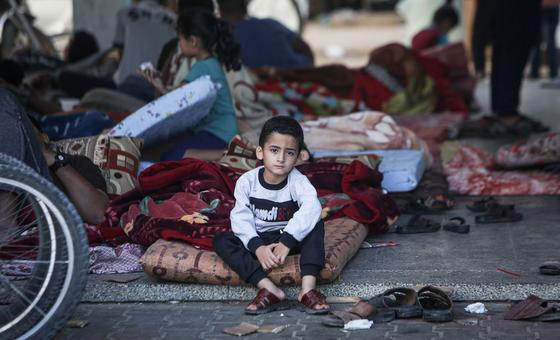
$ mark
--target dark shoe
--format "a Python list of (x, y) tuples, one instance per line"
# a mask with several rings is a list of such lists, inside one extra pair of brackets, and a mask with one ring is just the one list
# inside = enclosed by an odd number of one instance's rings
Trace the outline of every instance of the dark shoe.
[(331, 311), (331, 315), (326, 316), (322, 320), (323, 325), (342, 328), (347, 323), (353, 320), (363, 319), (367, 319), (376, 323), (384, 323), (392, 321), (395, 319), (395, 311), (385, 308), (378, 308), (367, 301), (361, 300), (357, 304), (346, 310), (342, 311)]
[(449, 219), (446, 223), (443, 224), (443, 229), (447, 231), (458, 233), (469, 233), (470, 229), (470, 225), (466, 223), (465, 219), (457, 216), (458, 217), (453, 217)]
[(488, 212), (484, 215), (476, 216), (474, 221), (478, 224), (486, 224), (499, 223), (514, 222), (522, 220), (523, 215), (515, 210), (515, 205), (501, 205), (497, 204), (489, 207)]
[[(441, 224), (431, 220), (424, 218), (419, 215), (413, 215), (407, 222), (400, 224), (397, 220), (397, 226), (395, 232), (401, 234), (429, 233), (436, 232), (441, 228)], [(402, 215), (399, 219), (402, 219)]]
[(381, 294), (380, 294), (369, 300), (369, 302), (379, 308), (387, 308), (394, 310), (396, 318), (414, 318), (422, 316), (422, 309), (418, 303), (417, 294), (415, 290), (411, 288), (404, 288), (400, 287), (396, 288), (390, 289)]
[(560, 262), (558, 261), (547, 261), (542, 264), (539, 268), (539, 270), (540, 274), (547, 275), (560, 275)]
[(430, 196), (425, 199), (418, 198), (410, 200), (405, 208), (405, 212), (409, 214), (420, 214), (418, 215), (427, 214), (439, 214), (451, 209), (447, 201), (439, 200)]
[(438, 288), (431, 286), (425, 286), (418, 291), (418, 300), (423, 312), (423, 320), (430, 322), (447, 322), (453, 320), (453, 311), (452, 313), (453, 303), (447, 294)]
[(466, 206), (470, 211), (477, 213), (483, 213), (487, 212), (489, 207), (492, 205), (498, 204), (494, 197), (490, 196), (490, 197), (485, 198), (475, 201), (471, 203)]

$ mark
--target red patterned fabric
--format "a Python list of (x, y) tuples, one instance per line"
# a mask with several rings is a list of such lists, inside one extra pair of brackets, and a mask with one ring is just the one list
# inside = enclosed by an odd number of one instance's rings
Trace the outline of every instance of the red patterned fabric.
[[(111, 228), (120, 227), (133, 242), (147, 246), (159, 239), (178, 239), (204, 249), (212, 249), (212, 238), (216, 233), (230, 230), (229, 214), (234, 204), (233, 189), (239, 174), (228, 168), (194, 159), (184, 159), (180, 161), (159, 163), (145, 170), (140, 176), (140, 188), (131, 191), (112, 201), (106, 215), (106, 220), (102, 228)], [(355, 161), (348, 165), (335, 163), (314, 163), (301, 166), (299, 170), (306, 175), (317, 189), (320, 196), (344, 193), (351, 198), (340, 210), (340, 201), (324, 200), (328, 208), (334, 208), (328, 218), (347, 216), (369, 227), (370, 232), (379, 233), (387, 231), (387, 219), (395, 217), (398, 213), (396, 205), (382, 190), (380, 186), (382, 175), (359, 162)]]
[(493, 170), (494, 164), (494, 156), (484, 151), (468, 145), (460, 145), (449, 161), (444, 164), (444, 171), (447, 176), (451, 191), (466, 195), (556, 195), (560, 194), (560, 175), (554, 173), (542, 171), (501, 171)]

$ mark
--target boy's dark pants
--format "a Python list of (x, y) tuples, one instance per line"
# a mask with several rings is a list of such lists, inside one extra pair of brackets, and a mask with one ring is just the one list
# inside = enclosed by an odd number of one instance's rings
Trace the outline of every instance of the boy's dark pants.
[[(227, 264), (245, 281), (255, 285), (261, 280), (267, 276), (255, 255), (245, 248), (240, 239), (235, 236), (232, 232), (217, 234), (213, 241), (213, 245), (216, 252), (222, 259)], [(318, 277), (321, 270), (324, 266), (325, 260), (324, 235), (324, 225), (322, 221), (319, 221), (311, 232), (293, 249), (292, 248), (289, 254), (300, 253), (300, 265), (302, 277), (308, 275), (312, 275)], [(260, 237), (266, 245), (279, 242), (281, 235), (280, 231), (259, 233)]]

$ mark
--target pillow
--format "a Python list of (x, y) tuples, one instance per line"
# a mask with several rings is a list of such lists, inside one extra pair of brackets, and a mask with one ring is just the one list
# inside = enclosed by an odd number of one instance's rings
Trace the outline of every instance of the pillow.
[(153, 146), (160, 142), (166, 142), (171, 138), (187, 131), (193, 127), (208, 114), (216, 98), (218, 86), (212, 82), (208, 76), (204, 76), (184, 85), (149, 103), (127, 117), (108, 132), (110, 136), (120, 136), (139, 137), (143, 138), (146, 148)]
[(137, 186), (137, 175), (143, 142), (142, 139), (127, 137), (115, 137), (102, 134), (96, 136), (62, 140), (51, 143), (55, 146), (61, 148), (63, 152), (72, 155), (80, 155), (88, 157), (95, 164), (99, 166), (106, 181), (108, 195), (120, 195), (133, 189)]
[[(179, 282), (233, 285), (245, 285), (239, 276), (228, 267), (215, 252), (198, 249), (185, 243), (160, 239), (149, 247), (145, 254), (141, 257), (140, 262), (148, 275), (164, 280)], [(341, 218), (325, 222), (325, 266), (320, 274), (319, 283), (326, 283), (334, 281), (339, 275), (346, 264), (358, 250), (367, 235), (367, 228), (357, 222), (347, 218)], [(287, 257), (286, 261), (283, 267), (272, 270), (269, 275), (272, 281), (279, 285), (295, 285), (301, 283), (301, 276), (299, 264), (300, 255), (292, 255)]]

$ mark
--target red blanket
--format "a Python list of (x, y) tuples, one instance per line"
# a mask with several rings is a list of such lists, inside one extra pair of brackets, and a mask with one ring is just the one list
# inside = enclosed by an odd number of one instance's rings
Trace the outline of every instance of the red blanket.
[[(228, 168), (194, 159), (186, 159), (179, 161), (158, 163), (143, 172), (140, 176), (140, 188), (131, 191), (112, 201), (106, 215), (105, 228), (120, 227), (133, 242), (148, 246), (160, 238), (169, 239), (178, 239), (205, 249), (212, 249), (212, 238), (216, 233), (230, 230), (229, 213), (234, 204), (233, 189), (239, 174)], [(308, 176), (321, 197), (327, 197), (335, 193), (344, 193), (350, 198), (342, 209), (337, 209), (329, 218), (347, 216), (368, 226), (371, 233), (381, 233), (387, 231), (387, 219), (395, 217), (398, 213), (396, 205), (380, 188), (382, 175), (359, 162), (354, 162), (348, 165), (335, 163), (314, 163), (301, 166), (299, 170)], [(327, 199), (322, 201), (327, 207), (331, 200)]]

